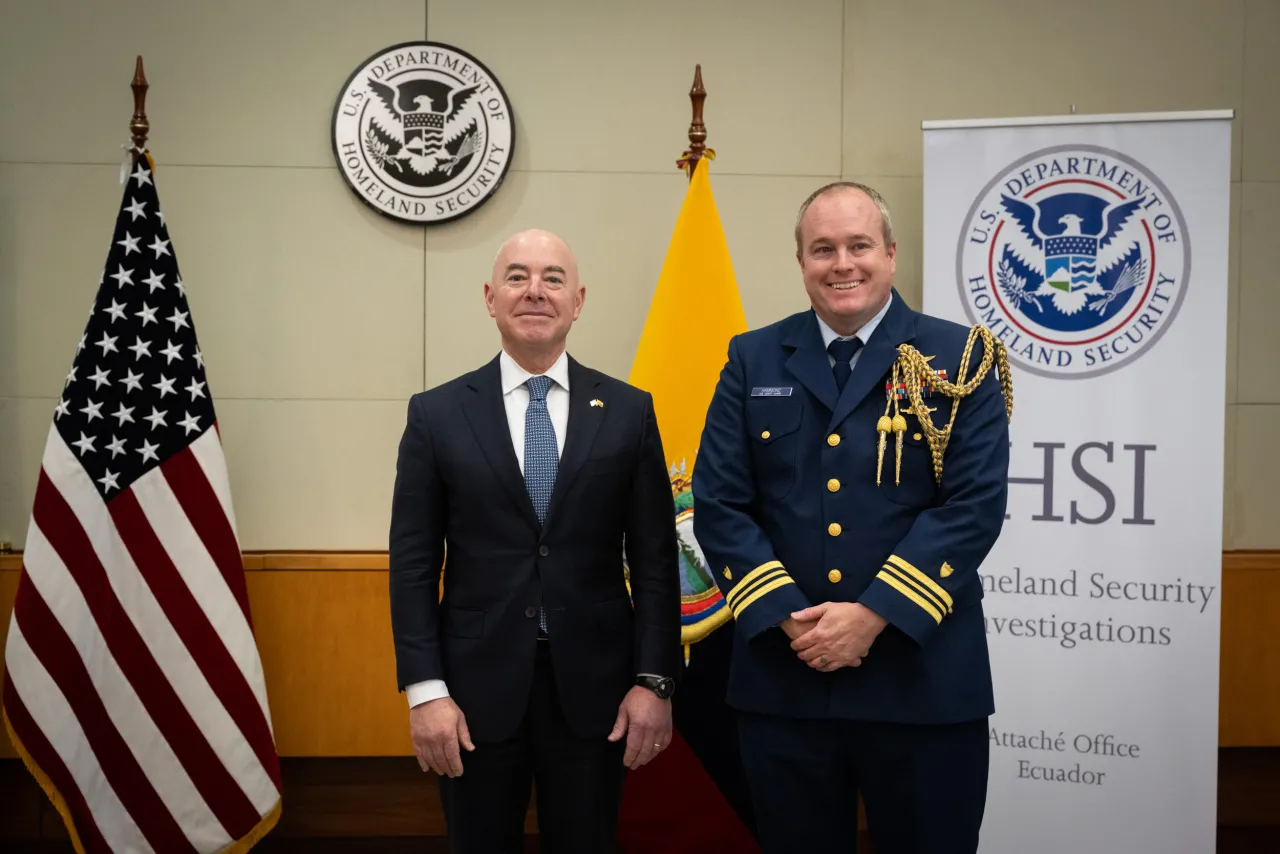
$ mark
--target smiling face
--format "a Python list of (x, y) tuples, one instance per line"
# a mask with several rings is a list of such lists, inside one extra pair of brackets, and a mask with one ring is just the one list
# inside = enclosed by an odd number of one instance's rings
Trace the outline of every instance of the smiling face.
[(836, 187), (812, 199), (799, 224), (797, 255), (807, 293), (816, 312), (824, 322), (840, 335), (851, 335), (878, 313), (890, 296), (896, 267), (896, 244), (887, 239), (884, 220), (876, 203), (863, 191), (848, 187)]
[(557, 356), (563, 349), (570, 328), (581, 312), (585, 299), (585, 289), (579, 282), (576, 262), (568, 246), (556, 235), (542, 231), (525, 231), (510, 237), (498, 252), (490, 279), (484, 286), (485, 301), (491, 317), (495, 319), (507, 351), (542, 356)]

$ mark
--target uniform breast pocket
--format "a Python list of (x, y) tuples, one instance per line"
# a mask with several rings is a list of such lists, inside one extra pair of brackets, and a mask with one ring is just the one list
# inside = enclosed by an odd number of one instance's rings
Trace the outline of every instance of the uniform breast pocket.
[(746, 418), (757, 485), (766, 497), (776, 499), (785, 497), (792, 490), (795, 480), (800, 428), (803, 420), (803, 410), (799, 400), (778, 397), (749, 399), (746, 409)]

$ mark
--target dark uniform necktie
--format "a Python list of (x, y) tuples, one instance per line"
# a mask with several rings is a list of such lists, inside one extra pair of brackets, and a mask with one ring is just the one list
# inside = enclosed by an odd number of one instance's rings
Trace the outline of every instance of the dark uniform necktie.
[[(554, 487), (558, 465), (558, 452), (555, 431), (547, 408), (546, 397), (553, 380), (546, 376), (532, 376), (526, 382), (529, 392), (529, 403), (526, 411), (524, 441), (524, 477), (528, 493), (533, 504), (539, 523), (545, 524), (549, 502)], [(543, 633), (547, 632), (545, 610), (540, 608), (539, 623)]]
[(862, 341), (858, 337), (848, 339), (835, 339), (827, 346), (827, 351), (835, 360), (833, 370), (838, 389), (842, 392), (850, 376), (852, 368), (850, 363), (852, 358), (862, 345)]

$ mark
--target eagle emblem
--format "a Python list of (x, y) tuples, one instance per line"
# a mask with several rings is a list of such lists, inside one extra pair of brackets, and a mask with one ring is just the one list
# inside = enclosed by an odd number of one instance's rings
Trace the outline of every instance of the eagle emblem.
[(334, 108), (331, 129), (333, 152), (343, 178), (360, 201), (384, 216), (409, 224), (434, 225), (453, 221), (475, 212), (502, 187), (514, 155), (515, 131), (512, 107), (501, 84), (480, 59), (448, 44), (424, 40), (399, 43), (369, 56), (343, 81)]
[(1120, 310), (1133, 289), (1146, 283), (1148, 265), (1141, 248), (1142, 228), (1133, 215), (1144, 205), (1145, 197), (1113, 203), (1086, 193), (1060, 193), (1032, 203), (1003, 194), (999, 201), (1016, 225), (1003, 231), (1006, 241), (996, 273), (1002, 294), (1021, 312), (1050, 328), (1060, 327), (1052, 318), (1055, 313), (1065, 320), (1087, 310), (1095, 313), (1093, 323)]
[(961, 304), (970, 324), (986, 326), (1005, 347), (1009, 361), (1025, 371), (1047, 378), (1075, 379), (1110, 373), (1151, 351), (1177, 314), (1188, 287), (1192, 239), (1178, 199), (1160, 177), (1126, 152), (1097, 145), (1053, 145), (1024, 153), (993, 173), (973, 200), (957, 236), (955, 279)]
[(449, 180), (484, 145), (475, 108), (471, 108), (480, 85), (457, 88), (442, 80), (418, 78), (406, 80), (398, 85), (389, 85), (370, 78), (366, 83), (377, 97), (370, 99), (370, 119), (365, 141), (371, 159), (402, 182), (417, 186), (435, 186)]

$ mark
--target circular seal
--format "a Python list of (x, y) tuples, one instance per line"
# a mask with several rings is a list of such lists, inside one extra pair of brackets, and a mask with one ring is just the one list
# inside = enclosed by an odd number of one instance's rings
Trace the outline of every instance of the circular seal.
[(1176, 200), (1157, 176), (1124, 153), (1096, 146), (1072, 145), (1044, 148), (1018, 160), (996, 174), (975, 199), (964, 222), (957, 247), (957, 285), (970, 322), (987, 326), (1007, 347), (1010, 360), (1023, 369), (1045, 377), (1073, 379), (1095, 376), (1124, 367), (1148, 351), (1175, 319), (1189, 281), (1191, 253), (1185, 221)]
[(435, 224), (457, 219), (477, 209), (500, 187), (511, 162), (515, 131), (510, 103), (499, 82), (481, 62), (458, 48), (436, 42), (420, 41), (395, 45), (371, 56), (350, 75), (339, 94), (332, 118), (332, 142), (335, 158), (348, 184), (365, 203), (391, 218), (415, 224)]

